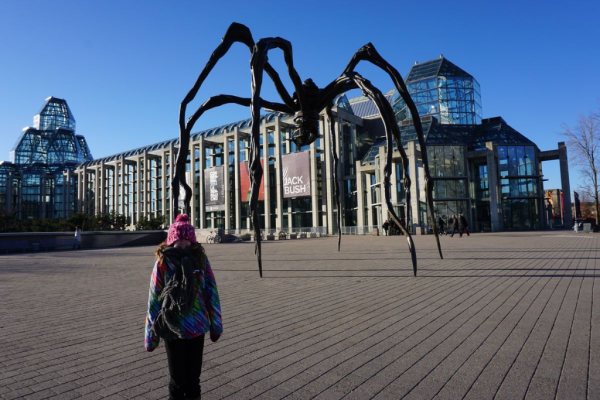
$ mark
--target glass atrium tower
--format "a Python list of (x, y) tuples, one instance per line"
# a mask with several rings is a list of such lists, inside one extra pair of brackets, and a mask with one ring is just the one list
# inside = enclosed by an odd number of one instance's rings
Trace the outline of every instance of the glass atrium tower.
[[(407, 88), (416, 106), (420, 116), (433, 116), (442, 124), (480, 124), (482, 119), (481, 93), (479, 84), (474, 77), (440, 55), (440, 58), (419, 64), (415, 63), (407, 76), (406, 81)], [(411, 119), (410, 111), (397, 93), (392, 103), (398, 122)]]
[(25, 127), (10, 153), (10, 162), (0, 162), (0, 211), (14, 212), (21, 218), (57, 218), (70, 216), (75, 208), (77, 182), (72, 173), (78, 164), (93, 159), (91, 153), (84, 137), (75, 133), (76, 124), (74, 116), (65, 100), (52, 97), (48, 97), (38, 113), (34, 118), (34, 127)]

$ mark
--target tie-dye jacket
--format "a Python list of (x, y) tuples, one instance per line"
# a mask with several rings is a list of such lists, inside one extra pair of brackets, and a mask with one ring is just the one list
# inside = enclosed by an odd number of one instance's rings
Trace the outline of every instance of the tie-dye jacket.
[[(213, 272), (207, 258), (205, 274), (195, 270), (195, 293), (194, 304), (190, 312), (179, 317), (179, 327), (185, 333), (183, 338), (188, 339), (197, 337), (210, 331), (211, 335), (220, 335), (223, 330), (222, 325), (220, 301)], [(165, 285), (173, 274), (174, 269), (164, 258), (163, 261), (157, 260), (151, 276), (148, 305), (145, 329), (145, 346), (147, 351), (151, 352), (158, 347), (160, 338), (151, 331), (152, 326), (162, 306), (159, 297)]]

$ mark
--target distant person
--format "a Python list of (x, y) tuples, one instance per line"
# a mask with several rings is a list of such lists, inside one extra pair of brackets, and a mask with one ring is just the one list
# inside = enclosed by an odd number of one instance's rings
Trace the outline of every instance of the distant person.
[(447, 235), (447, 233), (445, 230), (445, 220), (444, 222), (445, 215), (443, 216), (439, 216), (437, 221), (438, 229), (438, 234), (440, 235), (445, 234), (443, 235)]
[(466, 233), (468, 237), (470, 234), (468, 231), (468, 222), (466, 218), (463, 214), (460, 214), (459, 219), (459, 223), (460, 235), (461, 238), (464, 233)]
[(452, 238), (456, 232), (460, 233), (459, 226), (458, 217), (457, 219), (456, 215), (452, 215), (451, 219), (449, 223), (452, 227), (452, 231), (451, 236)]
[(383, 229), (385, 233), (385, 236), (388, 236), (389, 222), (389, 220), (385, 220), (382, 226)]
[(170, 376), (169, 391), (169, 399), (200, 399), (201, 394), (200, 383), (205, 333), (209, 333), (211, 341), (216, 342), (222, 333), (221, 307), (214, 274), (202, 246), (197, 242), (194, 228), (190, 223), (187, 215), (183, 214), (178, 216), (173, 224), (169, 227), (167, 240), (159, 245), (155, 252), (156, 260), (151, 277), (145, 333), (145, 348), (150, 352), (158, 347), (160, 338), (164, 338)]
[(82, 232), (79, 226), (76, 226), (74, 235), (73, 248), (74, 249), (81, 249), (81, 236)]
[[(406, 222), (403, 216), (401, 216), (399, 220), (400, 224), (407, 229)], [(399, 226), (395, 225), (397, 228), (397, 234), (400, 235), (404, 235), (403, 231), (401, 230)]]

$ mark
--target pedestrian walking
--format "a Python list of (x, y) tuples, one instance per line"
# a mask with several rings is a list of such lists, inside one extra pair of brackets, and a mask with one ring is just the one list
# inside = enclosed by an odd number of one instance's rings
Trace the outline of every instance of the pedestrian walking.
[(452, 215), (451, 220), (452, 228), (452, 232), (451, 237), (453, 237), (456, 232), (460, 233), (459, 226), (458, 217), (457, 219), (456, 215)]
[(385, 236), (388, 236), (388, 229), (390, 225), (389, 222), (389, 220), (385, 220), (382, 226), (383, 229), (385, 233)]
[[(406, 221), (402, 215), (401, 215), (399, 219), (400, 224), (407, 229), (408, 229), (408, 226), (406, 225)], [(404, 235), (403, 231), (400, 228), (400, 227), (395, 224), (394, 224), (397, 228), (397, 234), (400, 235)]]
[(159, 245), (155, 253), (156, 260), (151, 277), (145, 332), (145, 346), (147, 351), (153, 351), (159, 344), (160, 338), (164, 339), (170, 377), (169, 386), (169, 400), (185, 399), (200, 399), (201, 394), (200, 383), (205, 333), (209, 333), (210, 339), (215, 343), (223, 333), (220, 302), (214, 275), (207, 257), (202, 246), (197, 242), (194, 227), (190, 224), (187, 214), (177, 215), (176, 221), (169, 227), (167, 240)]
[(442, 216), (438, 216), (437, 224), (438, 226), (438, 234), (440, 235), (445, 234), (443, 235), (447, 235), (447, 233), (445, 229), (445, 223), (444, 219), (446, 216), (444, 215)]
[(79, 226), (76, 226), (74, 235), (73, 248), (74, 249), (81, 249), (81, 236), (82, 232)]
[(461, 238), (464, 233), (468, 234), (466, 235), (470, 237), (470, 233), (468, 231), (468, 222), (466, 218), (463, 214), (460, 214), (459, 218), (460, 236)]

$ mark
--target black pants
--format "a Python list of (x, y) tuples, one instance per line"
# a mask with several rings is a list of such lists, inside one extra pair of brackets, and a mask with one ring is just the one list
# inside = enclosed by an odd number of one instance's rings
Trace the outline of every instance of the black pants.
[(169, 390), (169, 399), (176, 400), (187, 398), (194, 399), (200, 396), (200, 377), (202, 364), (204, 341), (204, 335), (191, 339), (165, 340), (165, 345), (168, 361), (170, 377)]

